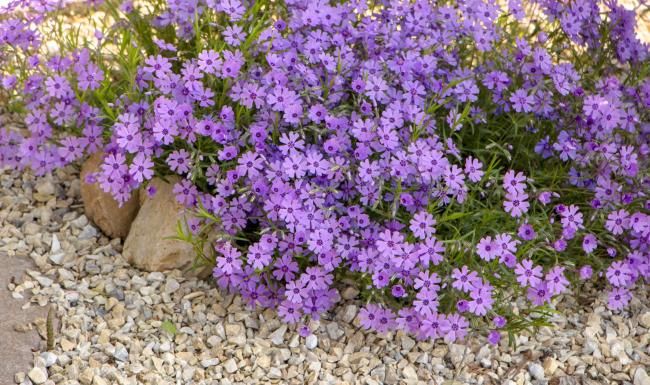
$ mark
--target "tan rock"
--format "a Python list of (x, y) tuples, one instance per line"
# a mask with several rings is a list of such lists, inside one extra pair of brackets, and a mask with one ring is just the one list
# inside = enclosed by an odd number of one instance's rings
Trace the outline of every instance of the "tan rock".
[(85, 210), (85, 215), (97, 225), (107, 236), (115, 238), (124, 238), (128, 233), (131, 225), (139, 209), (139, 201), (136, 193), (133, 193), (131, 199), (124, 203), (121, 208), (116, 200), (114, 200), (111, 194), (104, 192), (97, 183), (93, 184), (89, 184), (85, 182), (88, 174), (100, 171), (100, 168), (103, 161), (104, 153), (98, 152), (89, 157), (82, 166), (81, 173), (81, 183), (80, 192)]
[[(196, 254), (189, 243), (173, 239), (165, 239), (177, 235), (177, 225), (179, 220), (184, 220), (184, 213), (183, 206), (178, 203), (173, 192), (173, 185), (181, 179), (177, 177), (168, 177), (166, 182), (160, 179), (156, 178), (151, 181), (156, 190), (155, 194), (151, 197), (141, 193), (141, 207), (132, 225), (124, 244), (123, 255), (132, 265), (147, 271), (161, 271), (175, 269), (187, 269), (191, 266)], [(192, 271), (200, 275), (203, 271)]]

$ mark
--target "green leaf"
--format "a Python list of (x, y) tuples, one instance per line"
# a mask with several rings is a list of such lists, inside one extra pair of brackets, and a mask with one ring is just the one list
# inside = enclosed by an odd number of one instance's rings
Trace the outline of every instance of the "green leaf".
[(173, 335), (175, 335), (177, 331), (177, 329), (175, 325), (170, 321), (169, 320), (165, 320), (161, 325), (161, 329)]

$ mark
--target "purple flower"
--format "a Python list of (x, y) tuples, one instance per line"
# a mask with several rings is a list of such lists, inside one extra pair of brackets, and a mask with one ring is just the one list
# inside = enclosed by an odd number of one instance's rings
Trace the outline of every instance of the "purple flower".
[(579, 275), (582, 280), (586, 280), (591, 279), (593, 272), (592, 267), (589, 265), (584, 265), (586, 266), (582, 266), (579, 271)]
[(507, 213), (510, 213), (512, 217), (520, 217), (527, 212), (530, 205), (528, 201), (528, 195), (524, 193), (517, 193), (513, 194), (507, 194), (506, 199), (503, 203), (504, 209)]
[(221, 272), (228, 274), (231, 274), (235, 272), (241, 271), (243, 263), (241, 258), (242, 254), (228, 243), (218, 246), (220, 245), (214, 247), (221, 255), (216, 258), (217, 265), (217, 269)]
[(500, 316), (496, 316), (493, 320), (493, 323), (496, 328), (502, 328), (506, 325), (506, 321), (507, 322), (505, 318)]
[(557, 266), (552, 269), (546, 274), (545, 281), (549, 290), (551, 291), (552, 295), (557, 295), (562, 293), (568, 288), (569, 282), (564, 275), (564, 267)]
[(536, 306), (540, 306), (550, 301), (551, 297), (551, 291), (545, 282), (542, 281), (534, 286), (530, 286), (527, 291), (528, 299)]
[(608, 295), (608, 307), (613, 310), (619, 310), (627, 306), (632, 296), (626, 288), (617, 287), (611, 290)]
[(442, 320), (440, 324), (440, 330), (444, 336), (445, 341), (452, 342), (459, 340), (463, 340), (467, 333), (467, 328), (469, 324), (465, 318), (458, 314), (454, 313), (449, 315)]
[(476, 288), (470, 292), (470, 297), (473, 299), (468, 303), (469, 311), (479, 316), (484, 316), (491, 309), (494, 302), (490, 291), (483, 288)]
[(582, 246), (583, 250), (587, 253), (592, 253), (597, 247), (597, 238), (592, 234), (586, 234), (583, 239), (582, 244)]
[(190, 171), (191, 167), (190, 154), (186, 150), (182, 149), (177, 151), (172, 152), (167, 159), (167, 163), (172, 171), (180, 173), (186, 173)]
[(396, 284), (398, 285), (393, 285), (391, 289), (391, 293), (394, 297), (399, 298), (406, 296), (406, 293), (402, 285)]
[(462, 266), (462, 269), (454, 269), (452, 274), (453, 280), (452, 287), (458, 290), (465, 292), (469, 292), (474, 289), (474, 285), (478, 279), (478, 275), (476, 272), (468, 270), (467, 266)]
[(485, 173), (482, 170), (483, 164), (478, 160), (472, 157), (468, 157), (465, 162), (465, 166), (464, 170), (468, 177), (472, 182), (479, 182)]
[(614, 235), (619, 235), (623, 233), (623, 231), (627, 229), (629, 221), (629, 216), (628, 212), (623, 209), (611, 212), (608, 216), (605, 225), (606, 229), (610, 231)]
[(488, 337), (488, 342), (493, 345), (498, 345), (501, 339), (501, 334), (500, 332), (496, 330), (492, 330), (489, 334)]
[(413, 216), (410, 222), (410, 228), (416, 238), (425, 239), (432, 236), (436, 232), (435, 227), (436, 221), (431, 214), (424, 211), (421, 211)]
[(523, 224), (519, 227), (518, 232), (518, 236), (522, 239), (528, 241), (530, 241), (536, 238), (536, 233), (532, 225), (528, 224)]
[(129, 171), (134, 180), (140, 183), (153, 177), (153, 167), (154, 163), (152, 162), (151, 158), (147, 156), (142, 153), (138, 153), (134, 158), (132, 163), (130, 167), (129, 166)]
[(611, 264), (607, 270), (606, 275), (608, 280), (613, 286), (620, 287), (624, 287), (631, 283), (631, 277), (632, 273), (629, 268), (627, 264), (621, 261), (616, 261)]
[(476, 248), (477, 253), (481, 259), (488, 261), (495, 259), (499, 250), (496, 244), (492, 240), (491, 236), (488, 236), (481, 239), (478, 244)]
[(528, 95), (526, 91), (522, 89), (519, 89), (512, 94), (509, 100), (512, 104), (513, 109), (517, 112), (529, 112), (533, 111), (534, 99), (533, 97)]

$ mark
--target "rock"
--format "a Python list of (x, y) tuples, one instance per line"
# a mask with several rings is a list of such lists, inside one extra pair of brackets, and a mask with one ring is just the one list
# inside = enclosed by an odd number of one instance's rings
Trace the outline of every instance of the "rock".
[(639, 324), (645, 328), (648, 329), (650, 329), (650, 311), (648, 311), (643, 314), (639, 316)]
[(61, 348), (65, 352), (73, 350), (76, 346), (77, 345), (73, 342), (72, 342), (65, 338), (62, 338), (60, 342)]
[(544, 368), (540, 365), (536, 363), (533, 363), (528, 366), (528, 370), (530, 374), (534, 379), (541, 380), (545, 379), (545, 377)]
[(86, 368), (81, 374), (79, 377), (79, 382), (84, 385), (90, 385), (92, 382), (94, 376), (92, 368)]
[(41, 352), (40, 357), (44, 360), (45, 364), (45, 367), (50, 367), (55, 364), (57, 360), (57, 356), (53, 353), (49, 352)]
[(554, 358), (552, 357), (548, 357), (544, 359), (543, 364), (543, 371), (545, 376), (550, 377), (553, 375), (559, 366), (559, 362)]
[(267, 375), (268, 375), (269, 379), (278, 379), (282, 378), (282, 373), (280, 369), (276, 367), (272, 367), (274, 368), (270, 368)]
[(347, 305), (342, 313), (342, 320), (348, 323), (351, 323), (355, 318), (357, 314), (357, 306), (353, 305)]
[(272, 333), (269, 336), (269, 338), (274, 345), (281, 345), (284, 341), (284, 335), (287, 329), (287, 325), (282, 325)]
[(132, 224), (131, 229), (124, 243), (123, 256), (135, 267), (148, 271), (158, 271), (188, 268), (194, 260), (195, 253), (191, 244), (182, 241), (164, 238), (177, 236), (178, 221), (183, 219), (183, 207), (177, 202), (173, 191), (174, 183), (181, 179), (171, 176), (168, 183), (156, 178), (151, 182), (158, 192), (152, 197), (143, 197), (140, 209)]
[(408, 365), (406, 366), (405, 366), (402, 372), (405, 378), (413, 380), (413, 379), (417, 380), (418, 378), (417, 373), (415, 369), (412, 365)]
[(92, 385), (108, 385), (108, 383), (106, 380), (99, 376), (95, 375), (93, 378), (92, 383)]
[(359, 294), (359, 290), (351, 286), (348, 286), (343, 292), (341, 296), (345, 299), (348, 300), (350, 300), (354, 298)]
[(63, 253), (57, 253), (55, 254), (50, 254), (48, 258), (55, 264), (60, 265), (62, 262), (65, 256), (65, 254)]
[(90, 156), (84, 163), (81, 170), (81, 185), (80, 192), (84, 207), (86, 216), (102, 230), (107, 236), (115, 238), (122, 238), (126, 237), (139, 209), (139, 201), (136, 193), (132, 194), (131, 198), (120, 207), (117, 201), (115, 201), (111, 194), (103, 191), (97, 183), (92, 184), (86, 183), (86, 179), (87, 175), (100, 171), (103, 160), (104, 153), (99, 152)]
[(101, 345), (106, 344), (107, 344), (110, 342), (110, 338), (111, 332), (109, 329), (103, 329), (100, 333), (98, 338), (97, 343)]
[(39, 276), (35, 278), (38, 283), (43, 287), (49, 287), (53, 284), (53, 280), (47, 277), (43, 276)]
[(114, 358), (120, 361), (124, 362), (128, 361), (129, 355), (129, 354), (127, 350), (124, 346), (120, 346), (115, 349), (114, 355), (113, 353)]
[(54, 185), (51, 180), (42, 179), (35, 187), (36, 191), (40, 194), (44, 195), (45, 196), (54, 196), (56, 193), (56, 189)]
[(89, 224), (87, 225), (86, 225), (78, 236), (78, 239), (83, 240), (87, 240), (97, 236), (99, 234), (98, 233), (97, 229), (93, 226)]
[(401, 345), (403, 350), (407, 351), (407, 352), (411, 350), (415, 345), (415, 341), (411, 338), (408, 336), (405, 335), (400, 338)]
[(38, 367), (34, 367), (29, 371), (27, 375), (31, 381), (35, 384), (42, 384), (47, 381), (48, 377), (47, 373), (45, 369), (45, 368)]
[(313, 334), (311, 334), (307, 336), (305, 342), (305, 347), (310, 350), (312, 350), (315, 348), (316, 348), (318, 342), (317, 337)]
[(337, 340), (345, 334), (345, 332), (339, 328), (339, 324), (335, 322), (331, 322), (325, 326), (329, 337), (333, 340)]
[(50, 252), (53, 253), (57, 253), (62, 250), (61, 249), (60, 242), (56, 234), (53, 234), (52, 237)]
[(219, 364), (219, 359), (217, 358), (213, 358), (211, 359), (202, 360), (201, 362), (201, 366), (205, 368), (212, 367), (210, 366), (215, 366)]
[(217, 347), (220, 342), (221, 341), (219, 337), (214, 335), (211, 335), (207, 340), (207, 342), (208, 346), (213, 347)]
[(635, 385), (650, 385), (650, 375), (649, 377), (646, 371), (643, 367), (638, 367), (635, 372), (634, 374), (633, 383)]
[(231, 358), (224, 363), (224, 367), (227, 372), (232, 374), (233, 373), (238, 369), (235, 359)]

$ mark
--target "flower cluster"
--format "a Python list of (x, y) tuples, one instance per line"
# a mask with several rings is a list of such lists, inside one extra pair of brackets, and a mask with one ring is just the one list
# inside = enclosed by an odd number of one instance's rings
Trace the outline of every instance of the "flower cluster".
[[(119, 20), (96, 33), (96, 39), (49, 56), (38, 55), (37, 21), (23, 17), (0, 23), (3, 59), (20, 71), (2, 73), (2, 88), (23, 111), (27, 133), (0, 130), (0, 164), (46, 173), (96, 151), (105, 152), (102, 170), (88, 178), (123, 203), (156, 175), (178, 174), (183, 178), (174, 188), (178, 201), (195, 213), (181, 236), (193, 243), (214, 238), (214, 254), (201, 256), (213, 263), (217, 285), (240, 293), (251, 306), (274, 307), (285, 321), (295, 323), (317, 318), (338, 303), (340, 282), (356, 281), (367, 304), (358, 315), (361, 326), (381, 332), (401, 329), (422, 338), (463, 339), (472, 328), (489, 333), (489, 341), (498, 343), (501, 330), (515, 331), (534, 323), (533, 317), (573, 283), (604, 275), (610, 285), (609, 306), (620, 310), (630, 301), (632, 286), (650, 278), (650, 203), (649, 199), (650, 108), (649, 49), (634, 36), (635, 14), (614, 2), (537, 0), (530, 2), (544, 17), (530, 19), (522, 2), (510, 0), (506, 8), (491, 0), (467, 0), (447, 2), (288, 0), (284, 2), (227, 0), (149, 1), (161, 14), (125, 1), (119, 8), (104, 3)], [(115, 63), (115, 50), (125, 59)]]

